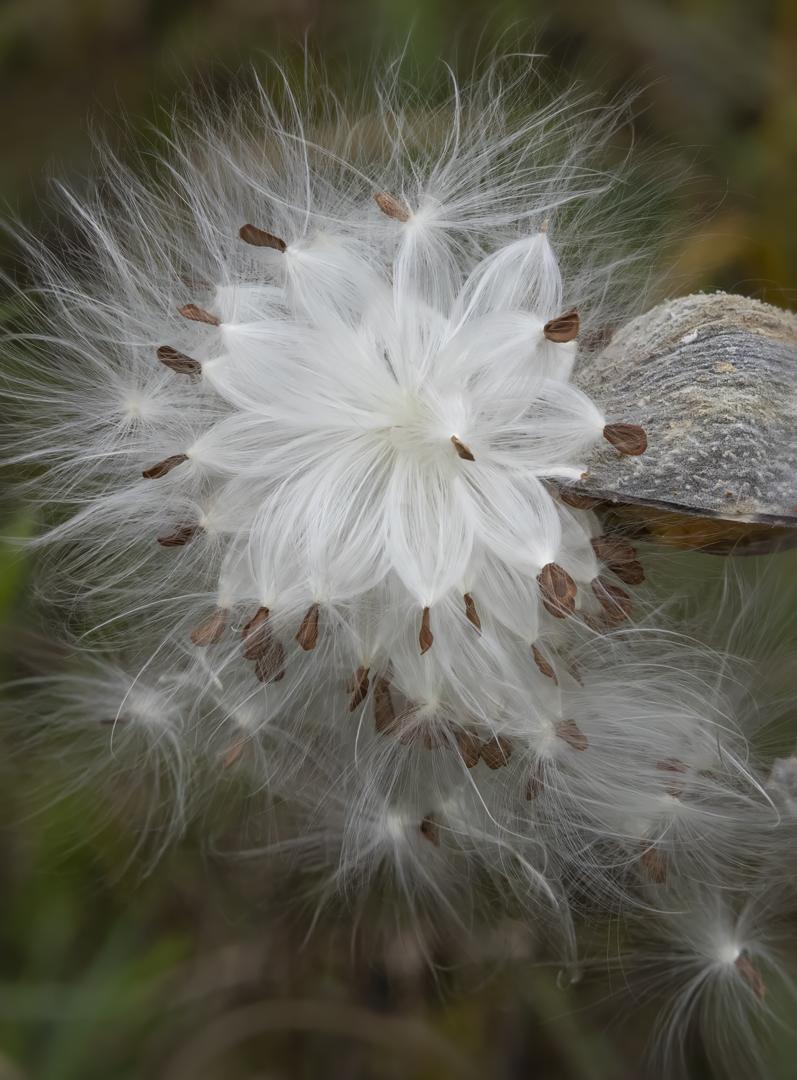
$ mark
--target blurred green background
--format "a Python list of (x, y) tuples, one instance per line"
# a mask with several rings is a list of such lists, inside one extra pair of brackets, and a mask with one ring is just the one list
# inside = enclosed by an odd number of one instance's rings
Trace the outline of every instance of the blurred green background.
[[(196, 1080), (356, 1077), (434, 1078), (467, 1077), (639, 1080), (645, 1023), (618, 1024), (617, 1006), (599, 990), (560, 987), (555, 973), (531, 969), (510, 925), (492, 951), (517, 957), (501, 970), (443, 951), (437, 983), (402, 938), (352, 950), (347, 927), (321, 929), (305, 948), (273, 882), (259, 882), (199, 856), (191, 839), (147, 875), (126, 861), (131, 841), (122, 828), (95, 830), (96, 806), (77, 795), (31, 814), (30, 772), (0, 749), (0, 1080)], [(162, 122), (162, 109), (185, 84), (227, 87), (243, 65), (286, 50), (298, 61), (296, 46), (306, 32), (333, 72), (368, 64), (376, 50), (404, 46), (422, 70), (444, 55), (466, 66), (475, 51), (513, 27), (550, 59), (550, 72), (567, 83), (575, 78), (609, 96), (630, 84), (641, 87), (634, 130), (640, 146), (664, 152), (685, 169), (689, 220), (670, 256), (681, 292), (720, 286), (793, 308), (797, 302), (797, 4), (792, 0), (569, 0), (492, 4), (482, 0), (5, 0), (0, 6), (0, 195), (14, 214), (35, 225), (46, 201), (48, 175), (78, 178), (90, 170), (90, 130), (121, 131), (131, 116), (139, 127)], [(38, 646), (27, 586), (29, 567), (15, 546), (0, 547), (0, 614), (5, 677), (23, 671)], [(769, 1076), (794, 1078), (797, 1040), (783, 1033), (775, 1048)], [(17, 536), (31, 525), (12, 515), (5, 534)]]

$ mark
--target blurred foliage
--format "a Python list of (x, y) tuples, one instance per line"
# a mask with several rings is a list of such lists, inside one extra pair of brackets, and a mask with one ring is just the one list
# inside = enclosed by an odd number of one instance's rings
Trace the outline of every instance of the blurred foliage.
[[(561, 986), (555, 976), (523, 962), (523, 949), (501, 948), (518, 959), (495, 974), (450, 955), (438, 982), (401, 942), (381, 951), (350, 947), (346, 927), (320, 929), (305, 947), (283, 904), (271, 907), (272, 885), (241, 884), (227, 868), (200, 860), (190, 843), (145, 875), (125, 861), (131, 841), (122, 822), (101, 831), (91, 819), (97, 807), (75, 795), (56, 800), (59, 776), (35, 776), (41, 790), (34, 811), (25, 764), (9, 757), (0, 767), (0, 872), (4, 911), (0, 926), (0, 1080), (221, 1080), (335, 1076), (434, 1079), (475, 1076), (615, 1080), (639, 1078), (646, 1024), (616, 1025), (618, 1007), (599, 990)], [(15, 215), (36, 224), (50, 173), (75, 178), (89, 170), (90, 128), (123, 129), (126, 115), (159, 124), (173, 93), (190, 85), (226, 87), (241, 66), (295, 45), (307, 30), (333, 72), (367, 64), (376, 50), (404, 47), (421, 69), (453, 53), (464, 66), (481, 45), (528, 29), (553, 70), (610, 95), (630, 85), (640, 87), (634, 136), (643, 147), (664, 147), (689, 172), (690, 227), (674, 255), (680, 290), (721, 287), (792, 307), (797, 301), (797, 202), (793, 194), (797, 147), (797, 7), (792, 0), (548, 0), (512, 0), (497, 7), (484, 0), (110, 0), (5, 0), (0, 6), (0, 194)], [(0, 621), (6, 678), (38, 647), (25, 599), (29, 566), (18, 547), (0, 539)], [(771, 1080), (793, 1078), (797, 1037), (782, 1034), (772, 1063)], [(27, 535), (32, 523), (17, 516), (5, 527), (7, 536)], [(346, 977), (351, 952), (356, 974)]]

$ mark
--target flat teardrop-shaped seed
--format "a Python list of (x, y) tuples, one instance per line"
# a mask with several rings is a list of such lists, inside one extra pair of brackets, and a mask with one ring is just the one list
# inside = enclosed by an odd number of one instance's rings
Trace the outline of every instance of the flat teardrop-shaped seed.
[(466, 617), (471, 624), (475, 627), (477, 631), (481, 631), (481, 621), (473, 598), (470, 593), (464, 594), (465, 611)]
[(544, 791), (544, 781), (539, 770), (530, 775), (526, 784), (525, 797), (527, 801), (535, 801)]
[(575, 309), (571, 310), (549, 321), (544, 325), (543, 334), (547, 340), (557, 343), (565, 343), (574, 340), (579, 333), (580, 321), (578, 313)]
[(436, 847), (440, 845), (439, 826), (431, 817), (427, 816), (422, 821), (419, 828), (422, 836)]
[(242, 754), (247, 740), (244, 737), (231, 744), (221, 755), (221, 764), (223, 769), (229, 769), (238, 761)]
[(685, 762), (675, 758), (657, 760), (655, 767), (657, 771), (668, 774), (668, 779), (664, 786), (667, 793), (674, 798), (680, 798), (683, 792), (684, 784), (683, 775), (688, 772), (688, 767)]
[(318, 639), (319, 615), (319, 604), (314, 604), (307, 610), (295, 639), (302, 649), (309, 651), (315, 649)]
[(203, 323), (208, 325), (217, 326), (221, 325), (220, 320), (214, 315), (192, 303), (189, 303), (178, 308), (178, 313), (189, 320)]
[(577, 593), (577, 587), (575, 581), (562, 567), (555, 563), (547, 563), (538, 574), (537, 579), (542, 595), (543, 603), (548, 612), (558, 618), (563, 618), (575, 611), (575, 601)]
[(188, 455), (184, 453), (180, 453), (166, 458), (152, 466), (142, 472), (143, 477), (149, 479), (155, 479), (163, 477), (184, 462), (188, 460)]
[(374, 704), (375, 730), (379, 733), (385, 733), (394, 727), (396, 718), (390, 691), (390, 683), (386, 678), (381, 677), (376, 680), (374, 688)]
[(471, 462), (475, 461), (475, 457), (471, 451), (456, 435), (452, 435), (450, 440), (457, 454), (462, 460), (471, 461)]
[(647, 437), (643, 428), (639, 425), (627, 423), (606, 424), (603, 430), (603, 437), (623, 455), (636, 456), (643, 454), (647, 448)]
[(383, 214), (395, 220), (405, 223), (410, 219), (410, 212), (407, 206), (395, 196), (386, 192), (376, 192), (373, 197), (377, 205)]
[(282, 644), (271, 640), (268, 647), (259, 654), (255, 663), (255, 676), (263, 684), (280, 682), (285, 676), (285, 653)]
[(636, 560), (619, 564), (609, 563), (608, 568), (613, 573), (622, 581), (626, 584), (634, 586), (642, 584), (645, 579), (645, 572), (642, 563)]
[(600, 505), (602, 500), (591, 496), (585, 495), (571, 489), (563, 488), (558, 488), (558, 496), (561, 502), (575, 509), (591, 510)]
[(287, 250), (287, 245), (285, 241), (274, 235), (251, 224), (244, 224), (239, 230), (239, 237), (246, 243), (252, 246), (270, 248), (283, 253)]
[(603, 535), (591, 538), (591, 546), (597, 558), (608, 564), (620, 564), (634, 561), (637, 557), (636, 549), (630, 542), (621, 537)]
[(766, 985), (757, 967), (747, 952), (743, 950), (735, 960), (734, 965), (736, 969), (759, 1000), (763, 1001), (766, 997)]
[(168, 368), (178, 374), (183, 374), (195, 377), (201, 374), (202, 367), (200, 362), (170, 346), (160, 346), (156, 353), (158, 360)]
[(243, 627), (241, 633), (243, 641), (242, 654), (246, 660), (257, 660), (264, 651), (269, 647), (271, 635), (268, 624), (269, 614), (269, 608), (261, 606)]
[(202, 531), (201, 525), (193, 524), (179, 527), (174, 533), (157, 537), (157, 543), (162, 546), (168, 548), (184, 546), (194, 539), (196, 535)]
[(191, 632), (190, 638), (195, 646), (204, 647), (218, 643), (224, 635), (227, 625), (227, 612), (223, 609), (217, 609), (210, 617)]
[(603, 609), (608, 619), (612, 622), (621, 622), (630, 617), (633, 607), (631, 599), (628, 593), (618, 586), (605, 582), (602, 578), (598, 577), (591, 582), (592, 591)]
[(368, 693), (370, 680), (369, 679), (369, 667), (360, 666), (356, 671), (353, 682), (352, 696), (349, 705), (349, 712), (353, 712), (365, 699)]
[(552, 679), (555, 685), (559, 683), (553, 667), (547, 659), (537, 647), (536, 645), (532, 644), (531, 649), (533, 658), (538, 668), (542, 674)]
[(478, 763), (481, 751), (481, 744), (479, 738), (470, 732), (459, 729), (455, 732), (454, 736), (458, 752), (464, 763), (468, 769), (472, 768)]
[(586, 751), (589, 745), (587, 737), (574, 720), (562, 720), (557, 723), (555, 727), (557, 737), (563, 740), (573, 749), (577, 751)]
[(421, 655), (425, 654), (432, 646), (434, 638), (430, 626), (430, 611), (429, 607), (424, 607), (422, 614), (421, 626), (419, 633), (419, 643)]
[(665, 884), (668, 879), (668, 861), (666, 855), (654, 846), (647, 846), (640, 857), (640, 862), (645, 869), (649, 878), (656, 884)]
[(494, 736), (480, 744), (480, 757), (492, 771), (507, 765), (512, 752), (512, 744), (508, 739), (502, 736)]

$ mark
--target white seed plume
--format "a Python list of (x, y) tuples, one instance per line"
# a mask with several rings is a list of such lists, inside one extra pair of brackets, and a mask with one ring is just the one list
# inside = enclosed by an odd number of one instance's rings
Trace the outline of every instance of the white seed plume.
[(304, 109), (289, 90), (278, 107), (258, 87), (252, 103), (224, 112), (199, 112), (172, 134), (158, 177), (139, 180), (110, 157), (101, 192), (66, 202), (78, 236), (59, 258), (21, 237), (42, 289), (21, 297), (28, 328), (8, 341), (3, 387), (9, 408), (19, 414), (5, 453), (10, 464), (33, 466), (25, 491), (48, 515), (50, 599), (66, 602), (87, 639), (106, 650), (84, 676), (70, 676), (68, 705), (47, 679), (31, 702), (73, 734), (82, 677), (85, 725), (139, 770), (154, 772), (158, 802), (170, 796), (179, 807), (159, 828), (179, 830), (203, 794), (238, 783), (291, 819), (261, 847), (290, 856), (321, 885), (351, 897), (387, 875), (406, 905), (469, 924), (480, 905), (478, 880), (559, 930), (565, 954), (573, 950), (572, 893), (608, 905), (642, 903), (679, 873), (708, 885), (746, 880), (738, 845), (752, 850), (775, 816), (705, 653), (678, 647), (649, 629), (625, 633), (645, 570), (627, 539), (603, 535), (599, 521), (567, 487), (581, 477), (588, 450), (603, 438), (620, 454), (643, 454), (647, 439), (636, 418), (601, 409), (569, 381), (580, 342), (634, 312), (643, 297), (632, 289), (616, 226), (631, 210), (612, 201), (613, 176), (595, 166), (617, 118), (561, 99), (530, 113), (524, 107), (531, 75), (497, 64), (435, 111), (424, 111), (393, 73), (378, 87), (372, 110)]

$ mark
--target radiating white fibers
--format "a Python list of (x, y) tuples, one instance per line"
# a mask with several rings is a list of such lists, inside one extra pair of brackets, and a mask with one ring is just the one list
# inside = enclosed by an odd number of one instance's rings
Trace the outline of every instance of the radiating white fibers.
[[(15, 418), (4, 452), (46, 520), (41, 588), (91, 653), (66, 674), (43, 677), (13, 713), (43, 716), (30, 738), (63, 749), (102, 749), (75, 772), (86, 782), (131, 771), (158, 847), (193, 819), (214, 828), (209, 807), (238, 795), (263, 832), (247, 854), (288, 861), (320, 901), (335, 892), (358, 904), (377, 880), (386, 903), (467, 928), (501, 907), (556, 932), (570, 961), (579, 914), (625, 910), (640, 922), (689, 927), (678, 948), (692, 947), (692, 908), (673, 914), (673, 894), (701, 908), (722, 889), (762, 891), (761, 853), (775, 848), (780, 814), (749, 751), (719, 657), (666, 631), (645, 608), (639, 553), (623, 535), (603, 535), (599, 520), (568, 486), (582, 474), (587, 449), (605, 438), (618, 454), (643, 454), (647, 437), (636, 421), (586, 397), (569, 381), (580, 342), (582, 363), (607, 328), (637, 311), (643, 274), (620, 244), (633, 210), (601, 159), (619, 117), (584, 100), (557, 97), (529, 112), (534, 73), (518, 57), (490, 64), (485, 74), (430, 109), (392, 67), (351, 113), (319, 84), (306, 105), (285, 86), (276, 102), (257, 85), (240, 105), (198, 110), (174, 126), (155, 174), (140, 180), (106, 151), (103, 180), (87, 197), (65, 194), (71, 239), (54, 252), (19, 234), (40, 288), (18, 293), (23, 325), (5, 338), (2, 392)], [(698, 994), (741, 986), (732, 1008), (760, 1008), (755, 925), (729, 962), (709, 924), (695, 947), (706, 967), (689, 985), (689, 1013)]]

